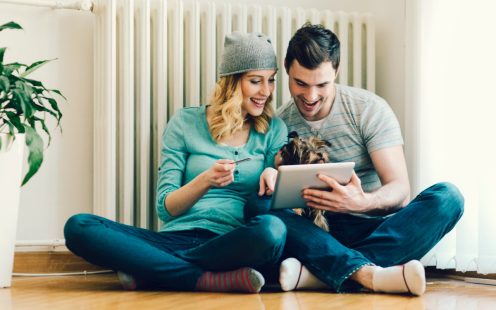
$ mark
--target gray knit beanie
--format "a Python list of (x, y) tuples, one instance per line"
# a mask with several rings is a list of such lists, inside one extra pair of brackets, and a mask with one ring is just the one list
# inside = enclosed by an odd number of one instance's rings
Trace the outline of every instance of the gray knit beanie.
[(220, 77), (255, 70), (260, 70), (277, 69), (276, 55), (272, 46), (270, 38), (260, 33), (246, 33), (234, 32), (225, 36), (224, 51), (222, 57), (222, 61), (219, 70)]

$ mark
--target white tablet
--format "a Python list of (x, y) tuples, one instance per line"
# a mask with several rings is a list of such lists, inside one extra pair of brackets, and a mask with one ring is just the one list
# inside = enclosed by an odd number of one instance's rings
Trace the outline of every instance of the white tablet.
[(316, 177), (319, 174), (323, 174), (333, 178), (341, 184), (346, 184), (350, 182), (355, 162), (341, 162), (339, 163), (309, 164), (299, 165), (283, 165), (278, 168), (278, 173), (272, 202), (271, 209), (298, 208), (302, 208), (306, 206), (301, 193), (304, 188), (329, 188), (326, 184)]

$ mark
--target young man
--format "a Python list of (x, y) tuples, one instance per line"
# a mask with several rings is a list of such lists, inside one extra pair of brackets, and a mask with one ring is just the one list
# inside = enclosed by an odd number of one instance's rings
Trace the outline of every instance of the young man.
[(394, 113), (384, 99), (366, 90), (335, 84), (339, 69), (340, 43), (335, 34), (322, 26), (306, 24), (297, 31), (289, 43), (285, 63), (292, 100), (278, 110), (278, 114), (285, 121), (289, 131), (297, 131), (300, 137), (315, 135), (330, 142), (332, 146), (329, 150), (331, 162), (355, 161), (355, 171), (349, 184), (341, 185), (331, 178), (323, 175), (318, 176), (322, 181), (328, 184), (331, 190), (304, 189), (303, 194), (308, 201), (307, 206), (325, 210), (330, 229), (329, 234), (313, 225), (311, 221), (289, 212), (277, 212), (288, 228), (286, 251), (287, 259), (281, 264), (280, 277), (281, 286), (285, 290), (321, 288), (327, 287), (339, 292), (364, 287), (372, 291), (421, 295), (425, 290), (425, 271), (419, 260), (447, 233), (453, 228), (463, 213), (464, 198), (456, 187), (449, 183), (438, 183), (425, 190), (411, 201), (409, 180), (403, 150), (403, 142), (399, 125)]

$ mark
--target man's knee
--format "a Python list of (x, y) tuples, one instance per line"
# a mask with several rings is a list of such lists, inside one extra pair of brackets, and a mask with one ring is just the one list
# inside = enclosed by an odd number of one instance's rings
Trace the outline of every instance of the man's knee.
[(454, 184), (447, 182), (442, 182), (434, 185), (429, 189), (433, 191), (434, 201), (431, 206), (437, 208), (436, 212), (440, 213), (442, 216), (451, 218), (457, 221), (462, 215), (464, 211), (464, 198), (460, 191)]

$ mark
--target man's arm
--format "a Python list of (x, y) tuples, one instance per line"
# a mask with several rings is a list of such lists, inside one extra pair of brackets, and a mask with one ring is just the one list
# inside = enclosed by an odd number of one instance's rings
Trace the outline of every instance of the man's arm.
[(354, 172), (351, 182), (346, 185), (341, 185), (333, 179), (323, 175), (319, 175), (319, 178), (331, 187), (333, 191), (326, 191), (311, 189), (303, 190), (304, 198), (309, 200), (307, 206), (334, 212), (348, 213), (383, 214), (403, 206), (409, 202), (410, 188), (405, 160), (402, 146), (395, 146), (375, 151), (370, 154), (374, 166), (382, 183), (381, 187), (375, 191), (370, 193), (365, 193), (362, 188), (360, 180)]
[(410, 187), (406, 163), (402, 146), (396, 146), (375, 151), (370, 154), (374, 167), (381, 181), (382, 186), (374, 192), (369, 193), (371, 205), (370, 208), (373, 210), (384, 210), (406, 206), (410, 200)]

